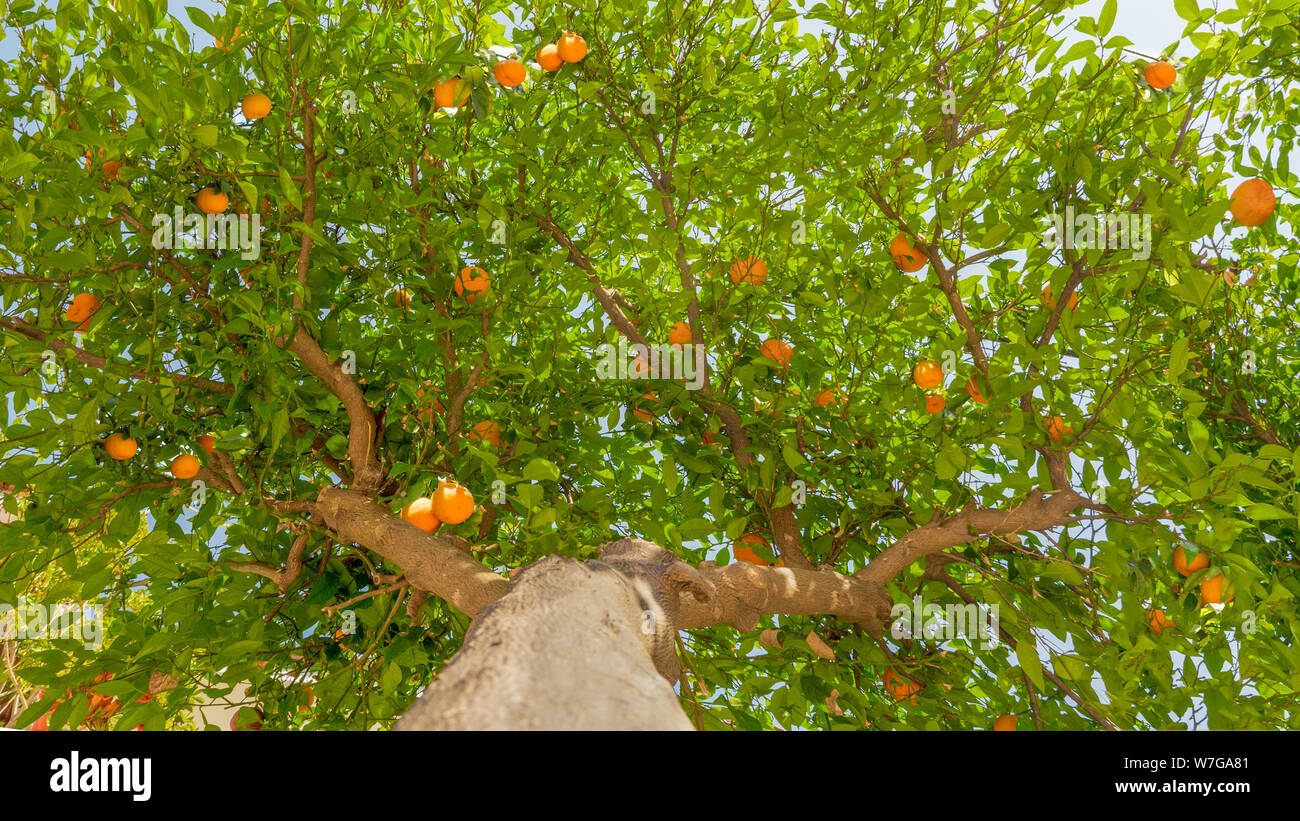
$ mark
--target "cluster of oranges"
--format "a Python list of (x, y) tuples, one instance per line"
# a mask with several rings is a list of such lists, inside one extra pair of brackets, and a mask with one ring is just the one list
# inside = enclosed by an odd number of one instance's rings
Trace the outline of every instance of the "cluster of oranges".
[(468, 489), (454, 482), (448, 482), (444, 480), (439, 483), (438, 487), (430, 496), (418, 498), (403, 508), (401, 512), (401, 518), (428, 534), (433, 534), (444, 524), (458, 524), (468, 519), (473, 513), (475, 504), (473, 495)]
[[(558, 41), (543, 46), (536, 55), (537, 64), (547, 72), (557, 71), (564, 63), (577, 63), (587, 55), (587, 44), (580, 35), (565, 31)], [(439, 82), (434, 91), (435, 104), (442, 109), (457, 109), (464, 105), (469, 98), (471, 91), (470, 84), (462, 77), (455, 77)], [(503, 88), (516, 88), (523, 84), (527, 77), (527, 69), (522, 61), (510, 58), (497, 61), (493, 67), (493, 77)]]
[[(119, 432), (114, 432), (101, 442), (107, 455), (115, 461), (126, 461), (132, 459), (137, 453), (139, 448), (137, 440)], [(182, 453), (171, 460), (170, 467), (171, 472), (178, 479), (187, 480), (196, 476), (201, 468), (201, 463), (197, 457), (189, 453)], [(213, 436), (205, 434), (198, 437), (196, 441), (205, 452), (210, 455), (214, 453), (215, 441)]]

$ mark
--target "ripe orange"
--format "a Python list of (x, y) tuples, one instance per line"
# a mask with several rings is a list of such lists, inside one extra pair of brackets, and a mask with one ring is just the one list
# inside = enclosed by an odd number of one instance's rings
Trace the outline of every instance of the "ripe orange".
[(1048, 431), (1051, 438), (1061, 444), (1063, 434), (1074, 434), (1073, 428), (1065, 425), (1062, 416), (1051, 416), (1048, 420)]
[(77, 322), (80, 330), (88, 330), (90, 323), (90, 319), (100, 306), (100, 302), (95, 295), (88, 293), (79, 293), (74, 296), (65, 314), (65, 319), (70, 322)]
[(814, 399), (814, 403), (818, 406), (823, 408), (833, 404), (838, 404), (842, 397), (838, 392), (828, 388), (820, 392)]
[(1200, 591), (1203, 602), (1207, 604), (1219, 604), (1230, 602), (1235, 596), (1234, 587), (1220, 571), (1203, 579), (1200, 586)]
[(199, 460), (195, 456), (188, 454), (181, 454), (171, 461), (171, 471), (175, 477), (182, 480), (186, 480), (194, 477), (198, 472), (200, 468)]
[[(1055, 307), (1055, 301), (1053, 297), (1053, 293), (1050, 285), (1044, 287), (1042, 294), (1042, 301), (1049, 309)], [(1068, 303), (1070, 310), (1077, 310), (1079, 302), (1077, 293), (1071, 293)]]
[(975, 402), (982, 404), (986, 404), (989, 400), (984, 397), (980, 391), (976, 375), (972, 375), (968, 380), (965, 387), (968, 393)]
[(433, 533), (441, 526), (441, 521), (433, 510), (431, 497), (422, 497), (416, 499), (402, 509), (401, 518), (429, 535)]
[(500, 446), (501, 442), (499, 434), (499, 427), (496, 422), (489, 420), (483, 420), (476, 424), (469, 436), (470, 439), (478, 441), (484, 441), (493, 446)]
[(1231, 195), (1230, 212), (1239, 224), (1249, 227), (1259, 226), (1272, 215), (1276, 204), (1276, 196), (1270, 184), (1261, 178), (1252, 178), (1241, 183)]
[(1151, 630), (1157, 635), (1161, 635), (1166, 627), (1171, 628), (1177, 627), (1172, 620), (1167, 618), (1162, 609), (1150, 609), (1148, 612), (1148, 619)]
[(212, 187), (207, 187), (195, 194), (195, 203), (200, 210), (209, 215), (225, 213), (229, 204), (229, 199), (226, 194), (216, 192)]
[(675, 345), (682, 345), (691, 344), (692, 340), (692, 329), (688, 322), (678, 322), (669, 330), (668, 339), (670, 344)]
[(513, 88), (522, 84), (526, 77), (526, 70), (523, 64), (516, 60), (508, 59), (499, 61), (495, 65), (493, 70), (496, 80), (504, 87)]
[(588, 50), (584, 39), (575, 33), (566, 31), (562, 35), (556, 45), (558, 56), (565, 62), (574, 63), (582, 60), (586, 55)]
[(215, 440), (213, 436), (206, 434), (197, 437), (197, 443), (210, 455), (214, 452)]
[(241, 110), (244, 117), (249, 120), (255, 120), (263, 118), (270, 113), (272, 106), (270, 98), (263, 93), (254, 93), (244, 98), (241, 103)]
[(942, 384), (944, 377), (943, 369), (939, 363), (933, 360), (925, 359), (915, 365), (912, 373), (914, 382), (917, 386), (923, 389), (929, 389), (937, 387)]
[(946, 406), (946, 397), (936, 394), (931, 394), (926, 397), (926, 403), (925, 408), (926, 412), (932, 414), (942, 412)]
[(920, 691), (921, 685), (904, 677), (889, 668), (882, 677), (882, 682), (887, 690), (896, 701), (900, 701), (909, 697)]
[(1186, 578), (1199, 570), (1210, 567), (1209, 556), (1204, 553), (1197, 553), (1189, 565), (1186, 555), (1182, 546), (1178, 546), (1173, 549), (1172, 560), (1176, 571)]
[(768, 339), (761, 345), (760, 350), (761, 355), (775, 362), (783, 368), (788, 366), (790, 362), (792, 354), (792, 349), (790, 345), (783, 341), (778, 339)]
[(564, 61), (558, 53), (557, 45), (553, 43), (544, 46), (539, 50), (536, 56), (536, 60), (542, 69), (549, 72), (552, 72), (558, 69), (563, 65)]
[(435, 104), (441, 108), (456, 108), (462, 106), (469, 97), (469, 88), (466, 83), (458, 100), (456, 96), (458, 85), (462, 81), (458, 78), (453, 78), (438, 84), (435, 88)]
[[(632, 411), (634, 415), (646, 422), (654, 422), (655, 416), (651, 411), (641, 408), (637, 408)], [(658, 401), (656, 395), (651, 392), (648, 392), (640, 398), (651, 401)]]
[(1013, 715), (1003, 715), (996, 719), (993, 726), (993, 731), (1015, 731), (1018, 719), (1018, 717)]
[(1166, 61), (1149, 62), (1144, 70), (1144, 76), (1149, 85), (1158, 90), (1163, 90), (1172, 86), (1176, 79), (1177, 73), (1174, 67)]
[(755, 286), (762, 286), (766, 280), (768, 273), (768, 267), (764, 260), (753, 255), (744, 260), (735, 260), (730, 267), (730, 279), (735, 284), (745, 283)]
[(900, 233), (891, 241), (889, 252), (898, 267), (905, 272), (911, 273), (917, 271), (926, 266), (927, 260), (924, 254), (911, 243), (906, 234)]
[(463, 522), (471, 516), (474, 510), (474, 499), (472, 494), (468, 489), (453, 482), (442, 482), (431, 496), (433, 513), (440, 521), (450, 524), (457, 524)]
[(104, 446), (107, 453), (112, 459), (120, 461), (127, 460), (133, 457), (139, 448), (135, 440), (127, 437), (120, 433), (112, 433), (104, 442)]
[[(732, 552), (736, 560), (766, 567), (773, 565), (755, 553), (753, 549), (737, 543), (732, 545)], [(742, 537), (737, 541), (753, 544), (760, 544), (766, 547), (770, 547), (769, 541), (755, 534), (748, 534)], [(778, 560), (778, 564), (783, 563)]]
[(485, 270), (480, 267), (474, 266), (462, 268), (454, 284), (455, 293), (459, 296), (465, 296), (468, 302), (474, 303), (477, 295), (485, 293), (489, 289), (490, 280)]
[[(432, 424), (435, 409), (438, 413), (445, 413), (445, 408), (439, 400), (435, 399), (431, 406), (426, 403), (421, 403), (425, 405), (419, 412), (419, 417), (424, 423)], [(418, 403), (425, 394), (424, 388), (418, 388), (416, 396)], [(435, 388), (433, 392), (437, 392)]]

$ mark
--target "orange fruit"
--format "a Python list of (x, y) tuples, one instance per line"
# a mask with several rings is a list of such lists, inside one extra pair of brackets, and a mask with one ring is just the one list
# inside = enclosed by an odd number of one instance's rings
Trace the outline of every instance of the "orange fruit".
[(441, 521), (450, 524), (457, 524), (463, 522), (471, 516), (474, 510), (474, 499), (472, 494), (468, 489), (453, 482), (442, 482), (431, 496), (433, 514)]
[[(1050, 285), (1044, 287), (1042, 294), (1042, 300), (1049, 309), (1054, 308), (1055, 304), (1053, 297), (1053, 293)], [(1068, 301), (1068, 305), (1071, 310), (1077, 310), (1079, 302), (1077, 293), (1071, 293), (1070, 297)]]
[[(426, 405), (419, 413), (420, 419), (428, 423), (432, 423), (435, 409), (439, 413), (445, 413), (445, 408), (438, 399), (434, 399), (431, 407), (425, 403), (421, 403)], [(418, 403), (425, 394), (424, 388), (418, 388), (416, 396)], [(433, 392), (437, 392), (435, 388)]]
[(1149, 62), (1144, 70), (1144, 76), (1149, 85), (1155, 89), (1162, 90), (1169, 88), (1176, 80), (1177, 72), (1171, 64), (1165, 61)]
[[(766, 567), (774, 564), (762, 558), (752, 549), (737, 543), (732, 545), (732, 552), (736, 560)], [(766, 547), (770, 547), (769, 541), (755, 534), (748, 534), (741, 537), (738, 541), (753, 544), (760, 544)], [(778, 564), (783, 563), (778, 560)]]
[(396, 289), (393, 293), (394, 303), (396, 307), (404, 308), (408, 311), (411, 310), (411, 296), (403, 289)]
[(480, 267), (474, 266), (462, 268), (454, 284), (454, 290), (458, 296), (464, 296), (471, 303), (475, 302), (477, 295), (485, 293), (489, 289), (490, 280), (485, 270)]
[[(633, 414), (639, 418), (647, 422), (652, 422), (656, 416), (650, 411), (645, 409), (638, 408), (633, 410)], [(648, 392), (640, 398), (654, 402), (658, 401), (657, 396), (652, 392)]]
[(586, 55), (588, 50), (584, 39), (576, 33), (565, 31), (557, 42), (556, 47), (558, 56), (565, 62), (574, 63), (582, 60)]
[(914, 382), (919, 387), (923, 389), (931, 389), (941, 385), (944, 378), (943, 370), (940, 364), (933, 360), (927, 359), (921, 361), (915, 365), (912, 373)]
[[(87, 150), (84, 155), (85, 163), (85, 170), (90, 171), (93, 166), (93, 156), (91, 151)], [(98, 154), (99, 158), (103, 158), (105, 154), (105, 149), (100, 148)]]
[(1186, 555), (1182, 546), (1178, 546), (1173, 549), (1172, 559), (1175, 570), (1183, 576), (1186, 577), (1199, 570), (1210, 567), (1209, 556), (1204, 553), (1197, 553), (1189, 565)]
[(544, 46), (539, 50), (536, 56), (536, 60), (540, 67), (546, 71), (552, 72), (558, 69), (563, 65), (564, 61), (558, 53), (557, 45), (553, 43)]
[(402, 509), (401, 518), (429, 535), (433, 533), (441, 526), (441, 521), (433, 510), (431, 497), (422, 497), (416, 499)]
[(882, 675), (882, 682), (887, 690), (896, 701), (900, 701), (909, 697), (920, 691), (921, 686), (917, 683), (898, 674), (890, 668)]
[(106, 178), (111, 181), (116, 181), (118, 178), (118, 172), (123, 165), (122, 161), (108, 161), (103, 164), (103, 172)]
[(230, 201), (226, 194), (217, 192), (211, 187), (207, 187), (195, 194), (195, 202), (198, 208), (206, 214), (221, 214), (227, 210)]
[(814, 399), (814, 403), (818, 406), (823, 408), (832, 404), (836, 404), (840, 401), (841, 397), (836, 391), (828, 388), (819, 393)]
[(1150, 609), (1148, 612), (1148, 619), (1151, 630), (1157, 635), (1161, 635), (1166, 627), (1173, 628), (1176, 626), (1172, 620), (1167, 618), (1163, 610), (1159, 609)]
[(88, 293), (79, 293), (74, 296), (65, 314), (65, 319), (70, 322), (77, 322), (80, 330), (88, 330), (90, 323), (90, 319), (100, 306), (100, 302), (95, 295)]
[(435, 88), (435, 104), (441, 108), (456, 108), (462, 106), (469, 97), (469, 89), (466, 84), (458, 102), (456, 95), (458, 84), (462, 81), (458, 78), (453, 78), (438, 84)]
[(790, 362), (792, 354), (792, 349), (790, 345), (783, 341), (778, 339), (768, 339), (760, 346), (760, 353), (766, 358), (775, 362), (783, 368), (788, 366)]
[(127, 437), (120, 433), (112, 433), (104, 442), (104, 446), (107, 453), (112, 459), (120, 461), (127, 460), (133, 457), (139, 448), (135, 440)]
[(767, 263), (756, 256), (751, 256), (744, 260), (735, 260), (730, 267), (730, 278), (735, 285), (745, 283), (755, 286), (761, 286), (766, 280), (768, 273)]
[(670, 344), (675, 345), (682, 345), (691, 344), (692, 340), (692, 329), (689, 323), (683, 321), (677, 323), (669, 330), (668, 339)]
[(263, 118), (270, 113), (272, 106), (271, 100), (267, 95), (260, 93), (255, 93), (245, 97), (241, 103), (241, 111), (244, 117), (249, 120), (255, 120)]
[(946, 406), (946, 400), (944, 396), (936, 394), (931, 394), (926, 397), (926, 403), (925, 408), (926, 412), (932, 414), (942, 412)]
[(1203, 579), (1200, 586), (1200, 591), (1203, 602), (1207, 604), (1219, 604), (1230, 602), (1235, 595), (1233, 586), (1222, 573), (1218, 572)]
[(517, 60), (508, 59), (499, 61), (494, 65), (493, 73), (498, 82), (504, 87), (513, 88), (522, 84), (526, 77), (526, 70), (522, 63)]
[(204, 451), (210, 455), (214, 452), (215, 440), (213, 436), (206, 434), (197, 437), (197, 443), (202, 447)]
[(976, 403), (985, 404), (989, 401), (984, 397), (980, 391), (976, 376), (972, 375), (968, 380), (965, 387), (967, 392)]
[(172, 460), (170, 467), (174, 476), (179, 479), (186, 480), (194, 477), (198, 473), (200, 466), (199, 460), (195, 456), (188, 454), (181, 454)]
[[(261, 730), (263, 726), (264, 713), (258, 708), (240, 708), (230, 719), (229, 726), (231, 731), (254, 731)], [(248, 714), (251, 713), (256, 713), (256, 719), (246, 724), (238, 724), (241, 714)]]
[(1053, 416), (1048, 419), (1048, 432), (1052, 439), (1059, 443), (1062, 442), (1062, 434), (1073, 434), (1074, 430), (1070, 427), (1065, 425), (1062, 416)]
[(1261, 225), (1272, 215), (1276, 204), (1276, 196), (1270, 184), (1261, 178), (1252, 178), (1241, 183), (1231, 195), (1230, 212), (1239, 224), (1250, 227)]
[(499, 427), (496, 422), (489, 420), (484, 420), (476, 424), (469, 436), (470, 439), (478, 441), (484, 441), (493, 446), (501, 446), (501, 441), (499, 435)]
[(900, 233), (891, 241), (889, 252), (898, 267), (905, 272), (912, 273), (920, 270), (928, 264), (925, 255), (911, 243), (906, 234)]
[(996, 719), (993, 726), (993, 731), (1015, 731), (1018, 720), (1018, 717), (1013, 715), (1003, 715)]

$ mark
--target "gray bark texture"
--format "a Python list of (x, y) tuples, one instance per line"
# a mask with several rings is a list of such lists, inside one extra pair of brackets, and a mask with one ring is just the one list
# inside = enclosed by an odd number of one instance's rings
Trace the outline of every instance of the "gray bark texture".
[(683, 592), (706, 601), (712, 588), (697, 572), (657, 546), (640, 540), (624, 540), (604, 546), (600, 559), (585, 563), (558, 556), (548, 557), (521, 571), (510, 583), (503, 597), (479, 610), (461, 648), (395, 727), (402, 730), (692, 730), (669, 681), (676, 681), (678, 660), (675, 649), (677, 602)]

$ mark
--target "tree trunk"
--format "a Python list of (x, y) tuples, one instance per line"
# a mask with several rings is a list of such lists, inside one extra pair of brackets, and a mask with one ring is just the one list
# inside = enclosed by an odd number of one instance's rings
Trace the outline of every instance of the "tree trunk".
[(519, 572), (502, 598), (478, 611), (462, 647), (395, 727), (402, 730), (692, 730), (671, 686), (653, 663), (647, 637), (645, 602), (621, 574), (558, 556), (550, 556)]

